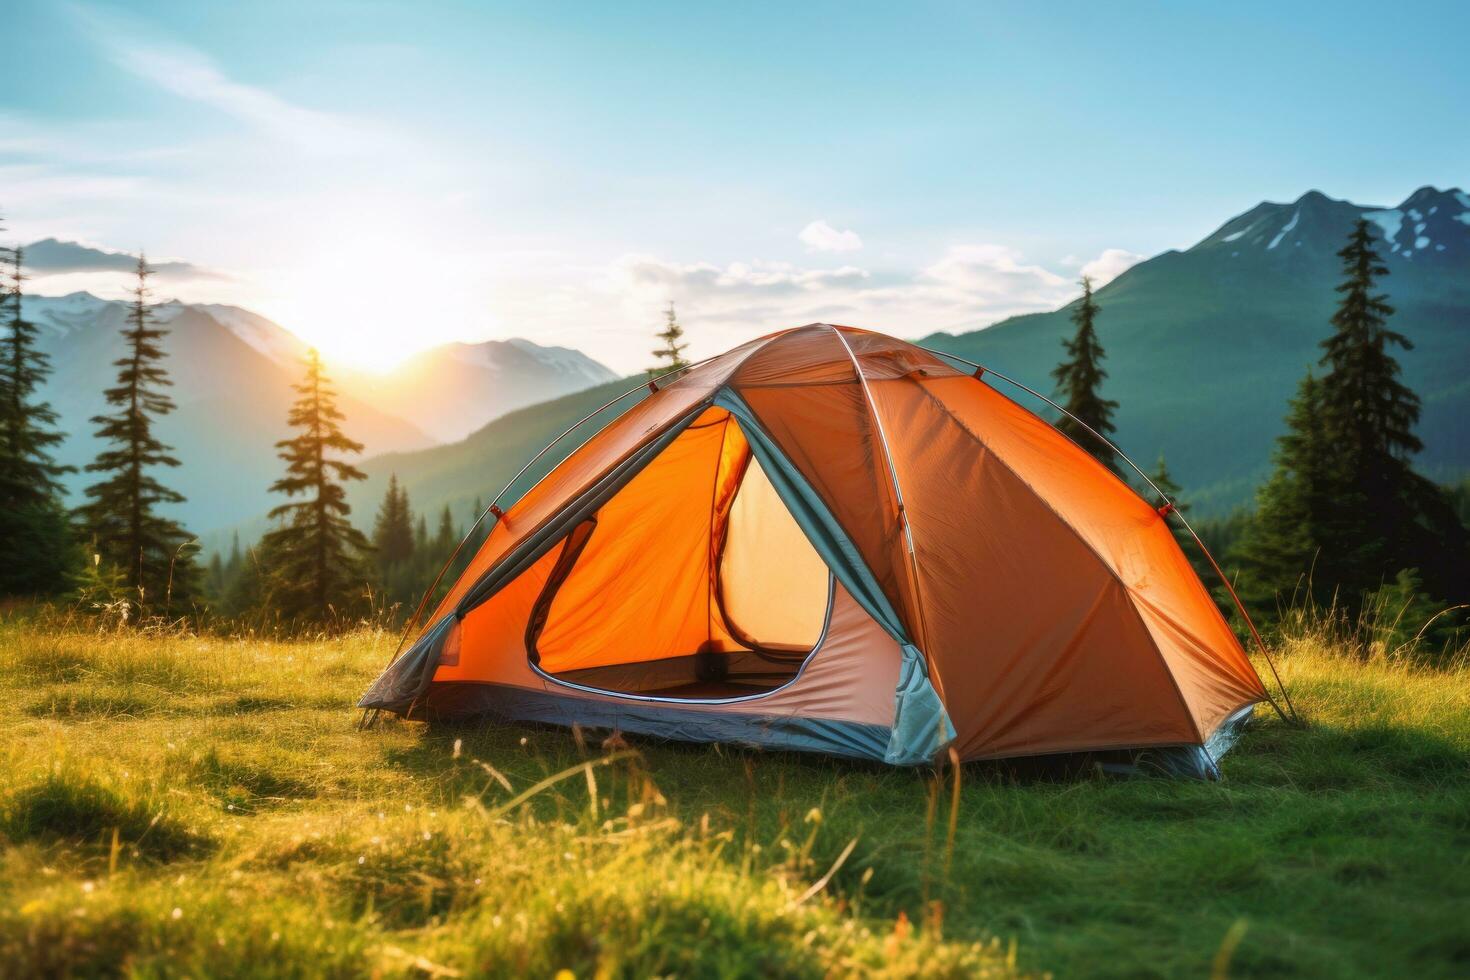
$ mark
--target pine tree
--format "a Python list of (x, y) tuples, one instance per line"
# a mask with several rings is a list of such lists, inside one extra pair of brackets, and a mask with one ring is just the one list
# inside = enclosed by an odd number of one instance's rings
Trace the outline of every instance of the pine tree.
[(424, 515), (420, 514), (415, 525), (414, 540), (414, 548), (416, 553), (427, 554), (430, 544), (427, 521)]
[(150, 472), (158, 467), (176, 467), (181, 464), (152, 432), (156, 419), (174, 410), (174, 403), (162, 389), (172, 384), (160, 362), (167, 355), (160, 343), (168, 332), (155, 327), (147, 281), (151, 272), (144, 257), (139, 257), (131, 307), (123, 334), (127, 347), (127, 355), (113, 363), (119, 368), (117, 385), (104, 391), (106, 400), (117, 412), (93, 417), (98, 438), (109, 444), (85, 470), (112, 475), (85, 490), (89, 501), (77, 513), (99, 559), (118, 570), (142, 605), (165, 612), (191, 601), (197, 590), (197, 569), (186, 547), (192, 539), (180, 524), (157, 513), (158, 506), (183, 502), (184, 496), (162, 485)]
[(206, 579), (206, 587), (212, 606), (218, 604), (225, 594), (227, 583), (224, 561), (220, 553), (216, 551), (211, 556), (207, 566)]
[(1084, 276), (1081, 281), (1083, 296), (1070, 316), (1077, 329), (1073, 337), (1063, 342), (1067, 357), (1052, 373), (1058, 384), (1058, 392), (1063, 406), (1072, 417), (1063, 416), (1056, 426), (1114, 472), (1118, 473), (1117, 462), (1112, 451), (1072, 418), (1079, 420), (1101, 436), (1110, 437), (1115, 432), (1112, 418), (1117, 402), (1104, 399), (1099, 391), (1107, 374), (1100, 364), (1106, 355), (1097, 337), (1095, 322), (1099, 309), (1093, 298), (1091, 278)]
[(688, 344), (679, 342), (685, 333), (677, 321), (672, 300), (665, 311), (666, 323), (663, 329), (655, 335), (662, 345), (652, 352), (658, 362), (648, 369), (650, 377), (656, 377), (688, 366), (689, 362), (682, 355)]
[(74, 469), (56, 464), (49, 450), (63, 440), (63, 434), (53, 429), (58, 417), (48, 404), (35, 399), (50, 370), (48, 356), (36, 348), (37, 327), (23, 317), (23, 248), (10, 249), (10, 275), (8, 331), (0, 358), (0, 393), (4, 396), (0, 409), (0, 500), (11, 505), (51, 501), (62, 491), (59, 476)]
[(453, 550), (459, 540), (460, 536), (454, 524), (450, 507), (446, 505), (441, 513), (439, 523), (434, 542), (434, 547), (439, 556), (440, 562), (444, 561)]
[(8, 284), (0, 283), (0, 318), (8, 326), (0, 353), (0, 539), (6, 543), (7, 561), (0, 565), (0, 595), (51, 594), (64, 590), (79, 562), (67, 516), (60, 502), (60, 476), (74, 468), (56, 464), (50, 449), (62, 440), (62, 434), (53, 428), (58, 417), (48, 404), (37, 399), (39, 389), (49, 372), (49, 358), (36, 348), (37, 328), (23, 316), (23, 249), (18, 246), (0, 255), (9, 260)]
[(1332, 459), (1322, 408), (1321, 384), (1310, 370), (1301, 382), (1286, 419), (1286, 432), (1278, 438), (1274, 455), (1275, 469), (1270, 479), (1257, 492), (1257, 512), (1229, 554), (1242, 571), (1238, 587), (1243, 600), (1269, 619), (1276, 611), (1278, 601), (1297, 595), (1309, 595), (1320, 604), (1330, 603), (1334, 586), (1330, 570), (1318, 575), (1315, 566), (1320, 557), (1321, 544), (1336, 521), (1334, 502), (1329, 499)]
[(414, 551), (414, 537), (409, 496), (394, 474), (390, 474), (390, 481), (376, 517), (372, 541), (380, 568), (386, 576), (389, 569), (402, 565), (411, 559)]
[(225, 567), (226, 576), (232, 579), (238, 575), (242, 568), (243, 558), (238, 530), (233, 533), (231, 551)]
[(1341, 252), (1345, 281), (1336, 288), (1342, 299), (1331, 321), (1335, 331), (1323, 342), (1322, 414), (1333, 448), (1332, 493), (1339, 518), (1321, 540), (1324, 567), (1351, 607), (1362, 595), (1394, 580), (1401, 569), (1419, 568), (1426, 588), (1442, 598), (1463, 596), (1467, 588), (1462, 571), (1468, 545), (1445, 493), (1413, 470), (1409, 459), (1423, 447), (1414, 430), (1420, 415), (1420, 398), (1400, 380), (1401, 370), (1392, 348), (1413, 349), (1408, 338), (1387, 326), (1394, 310), (1377, 290), (1377, 280), (1389, 273), (1375, 250), (1368, 221), (1359, 219)]
[(366, 479), (364, 473), (346, 461), (330, 454), (361, 453), (363, 445), (348, 438), (339, 427), (344, 416), (336, 406), (336, 397), (314, 348), (305, 355), (306, 377), (294, 387), (299, 396), (289, 412), (288, 423), (300, 434), (277, 443), (279, 457), (286, 463), (286, 475), (270, 486), (270, 491), (307, 499), (276, 506), (269, 515), (281, 525), (266, 534), (262, 544), (262, 561), (271, 579), (271, 594), (283, 618), (321, 621), (357, 603), (368, 577), (365, 557), (372, 548), (364, 535), (349, 522), (343, 481)]
[(1436, 598), (1459, 602), (1470, 588), (1463, 576), (1464, 563), (1470, 559), (1470, 542), (1447, 493), (1412, 470), (1409, 459), (1422, 445), (1413, 430), (1419, 416), (1419, 398), (1399, 380), (1400, 370), (1390, 348), (1411, 346), (1407, 338), (1386, 326), (1393, 311), (1375, 283), (1388, 272), (1376, 253), (1367, 222), (1359, 220), (1340, 253), (1346, 279), (1336, 290), (1342, 296), (1320, 363), (1327, 370), (1319, 381), (1308, 375), (1287, 419), (1288, 431), (1278, 442), (1275, 474), (1258, 495), (1258, 513), (1237, 548), (1247, 597), (1268, 613), (1275, 599), (1290, 594), (1309, 576), (1312, 599), (1323, 606), (1335, 600), (1352, 616), (1366, 597), (1387, 583), (1420, 582)]

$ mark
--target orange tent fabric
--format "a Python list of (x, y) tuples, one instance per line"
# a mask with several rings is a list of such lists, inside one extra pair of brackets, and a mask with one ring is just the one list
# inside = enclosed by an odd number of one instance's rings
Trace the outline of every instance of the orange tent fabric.
[(507, 718), (610, 726), (696, 740), (727, 740), (914, 763), (951, 746), (965, 760), (1081, 752), (1180, 751), (1186, 768), (1206, 774), (1264, 689), (1242, 648), (1155, 509), (1051, 425), (940, 356), (868, 330), (814, 324), (761, 338), (693, 368), (655, 390), (578, 448), (504, 514), (409, 650), (371, 689), (362, 704), (417, 716), (487, 713)]

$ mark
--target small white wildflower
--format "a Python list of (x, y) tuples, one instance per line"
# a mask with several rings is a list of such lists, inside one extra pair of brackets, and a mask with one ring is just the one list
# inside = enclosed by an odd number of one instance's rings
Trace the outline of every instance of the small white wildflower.
[(358, 865), (365, 865), (365, 856), (360, 855), (357, 860)]
[(452, 757), (456, 759), (460, 758), (462, 750), (462, 739), (456, 738), (453, 744), (453, 753)]
[(81, 888), (84, 893), (90, 893), (94, 891), (96, 885), (91, 881), (86, 881), (82, 883)]
[(432, 839), (432, 831), (424, 831), (422, 835), (422, 840), (428, 841)]
[(528, 737), (521, 737), (519, 741), (520, 746), (525, 747), (528, 743)]
[(183, 915), (182, 909), (178, 907), (172, 908), (171, 917), (172, 919), (177, 920), (181, 919)]

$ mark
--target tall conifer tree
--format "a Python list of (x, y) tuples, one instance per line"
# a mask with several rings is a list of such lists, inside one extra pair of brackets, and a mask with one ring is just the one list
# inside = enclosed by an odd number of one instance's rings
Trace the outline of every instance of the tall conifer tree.
[(290, 411), (288, 421), (300, 434), (277, 443), (280, 458), (286, 463), (286, 475), (272, 484), (270, 491), (305, 499), (276, 506), (269, 515), (282, 523), (263, 539), (263, 560), (271, 578), (271, 592), (278, 611), (288, 619), (323, 620), (356, 604), (368, 579), (366, 557), (372, 548), (364, 535), (349, 522), (350, 507), (345, 500), (344, 481), (366, 479), (366, 475), (337, 454), (360, 453), (364, 446), (343, 434), (340, 424), (344, 417), (336, 405), (336, 394), (324, 372), (315, 348), (307, 352), (305, 378), (294, 387), (299, 396)]
[(372, 541), (380, 568), (386, 574), (388, 569), (404, 564), (412, 558), (414, 549), (414, 539), (411, 510), (408, 495), (393, 473), (376, 517)]
[(22, 247), (0, 250), (0, 259), (9, 261), (7, 273), (0, 281), (0, 323), (4, 323), (3, 345), (0, 349), (0, 540), (4, 540), (8, 560), (0, 566), (0, 595), (60, 593), (67, 585), (78, 558), (66, 513), (60, 502), (60, 476), (74, 468), (56, 464), (50, 450), (64, 438), (54, 427), (58, 417), (48, 404), (39, 399), (39, 390), (49, 372), (49, 358), (36, 347), (37, 328), (23, 317), (24, 254)]
[(680, 342), (685, 332), (676, 319), (674, 303), (671, 301), (665, 311), (666, 323), (663, 329), (655, 335), (661, 343), (652, 353), (659, 360), (649, 370), (650, 377), (656, 377), (689, 365), (683, 354), (688, 345)]
[(166, 355), (161, 342), (168, 332), (157, 328), (149, 305), (151, 294), (147, 281), (152, 272), (141, 255), (136, 268), (137, 279), (124, 333), (126, 355), (113, 363), (119, 368), (117, 384), (103, 393), (114, 414), (94, 416), (97, 437), (108, 445), (85, 470), (110, 475), (85, 491), (90, 500), (77, 514), (100, 560), (116, 568), (144, 606), (160, 610), (185, 604), (196, 596), (198, 572), (187, 546), (192, 539), (180, 524), (157, 513), (158, 506), (183, 502), (184, 496), (160, 483), (153, 473), (158, 467), (178, 467), (180, 463), (152, 431), (158, 418), (173, 411), (175, 406), (163, 389), (172, 384), (161, 362)]
[(460, 539), (460, 535), (455, 527), (450, 507), (446, 505), (441, 512), (440, 519), (435, 538), (434, 546), (439, 555), (439, 561), (446, 560)]
[(1444, 492), (1413, 470), (1409, 459), (1423, 447), (1414, 430), (1420, 416), (1420, 398), (1403, 383), (1393, 348), (1413, 349), (1408, 338), (1387, 326), (1393, 310), (1376, 284), (1388, 272), (1375, 249), (1368, 221), (1359, 219), (1341, 252), (1345, 281), (1336, 288), (1342, 299), (1331, 321), (1335, 331), (1323, 343), (1322, 409), (1335, 460), (1333, 494), (1340, 517), (1323, 542), (1323, 561), (1350, 601), (1394, 578), (1401, 569), (1418, 567), (1428, 590), (1442, 598), (1463, 597), (1470, 586), (1465, 580), (1466, 540)]
[(38, 400), (39, 389), (50, 372), (48, 356), (36, 347), (37, 327), (23, 317), (23, 248), (9, 249), (10, 263), (7, 328), (0, 357), (0, 449), (0, 498), (13, 505), (51, 501), (63, 490), (58, 477), (74, 468), (56, 464), (50, 450), (65, 438), (54, 427), (58, 417), (49, 404)]
[(1319, 364), (1326, 370), (1319, 381), (1308, 375), (1288, 417), (1288, 430), (1278, 444), (1276, 473), (1259, 494), (1259, 514), (1237, 549), (1252, 596), (1266, 608), (1266, 598), (1289, 593), (1310, 570), (1313, 597), (1321, 604), (1336, 598), (1351, 614), (1367, 594), (1398, 578), (1399, 571), (1416, 568), (1426, 590), (1442, 600), (1461, 601), (1470, 591), (1462, 570), (1470, 557), (1470, 542), (1445, 492), (1412, 470), (1410, 459), (1422, 446), (1413, 430), (1419, 418), (1419, 399), (1403, 382), (1391, 348), (1411, 349), (1409, 339), (1387, 326), (1393, 311), (1376, 282), (1389, 273), (1376, 252), (1368, 223), (1359, 219), (1340, 253), (1345, 280), (1336, 290), (1342, 296)]
[[(1114, 431), (1112, 415), (1118, 403), (1101, 397), (1101, 386), (1108, 373), (1101, 366), (1105, 353), (1098, 339), (1095, 323), (1099, 308), (1094, 300), (1090, 276), (1081, 279), (1084, 294), (1070, 316), (1077, 329), (1071, 338), (1063, 341), (1067, 357), (1053, 372), (1062, 405), (1070, 414), (1100, 435), (1110, 438)], [(1073, 418), (1065, 416), (1057, 422), (1057, 427), (1114, 472), (1118, 472), (1117, 462), (1112, 452)]]
[(1286, 432), (1278, 438), (1274, 455), (1275, 471), (1257, 493), (1257, 512), (1231, 551), (1231, 558), (1241, 569), (1239, 590), (1244, 600), (1269, 618), (1276, 610), (1276, 603), (1294, 595), (1309, 596), (1321, 604), (1330, 603), (1334, 587), (1329, 570), (1318, 575), (1315, 567), (1335, 516), (1330, 494), (1332, 457), (1322, 409), (1321, 384), (1310, 370), (1301, 382), (1286, 419)]

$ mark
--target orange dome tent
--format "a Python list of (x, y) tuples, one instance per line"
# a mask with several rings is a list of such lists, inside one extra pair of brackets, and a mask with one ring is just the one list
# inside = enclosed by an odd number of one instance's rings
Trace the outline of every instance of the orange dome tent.
[(360, 705), (428, 719), (477, 715), (823, 752), (901, 764), (925, 763), (949, 747), (968, 760), (1089, 752), (1132, 761), (1144, 752), (1171, 770), (1207, 776), (1265, 691), (1245, 653), (1155, 508), (1052, 426), (941, 356), (871, 331), (815, 324), (763, 337), (687, 370), (669, 384), (650, 383), (639, 401), (573, 452), (497, 519), (487, 538), (409, 648), (369, 689)]

